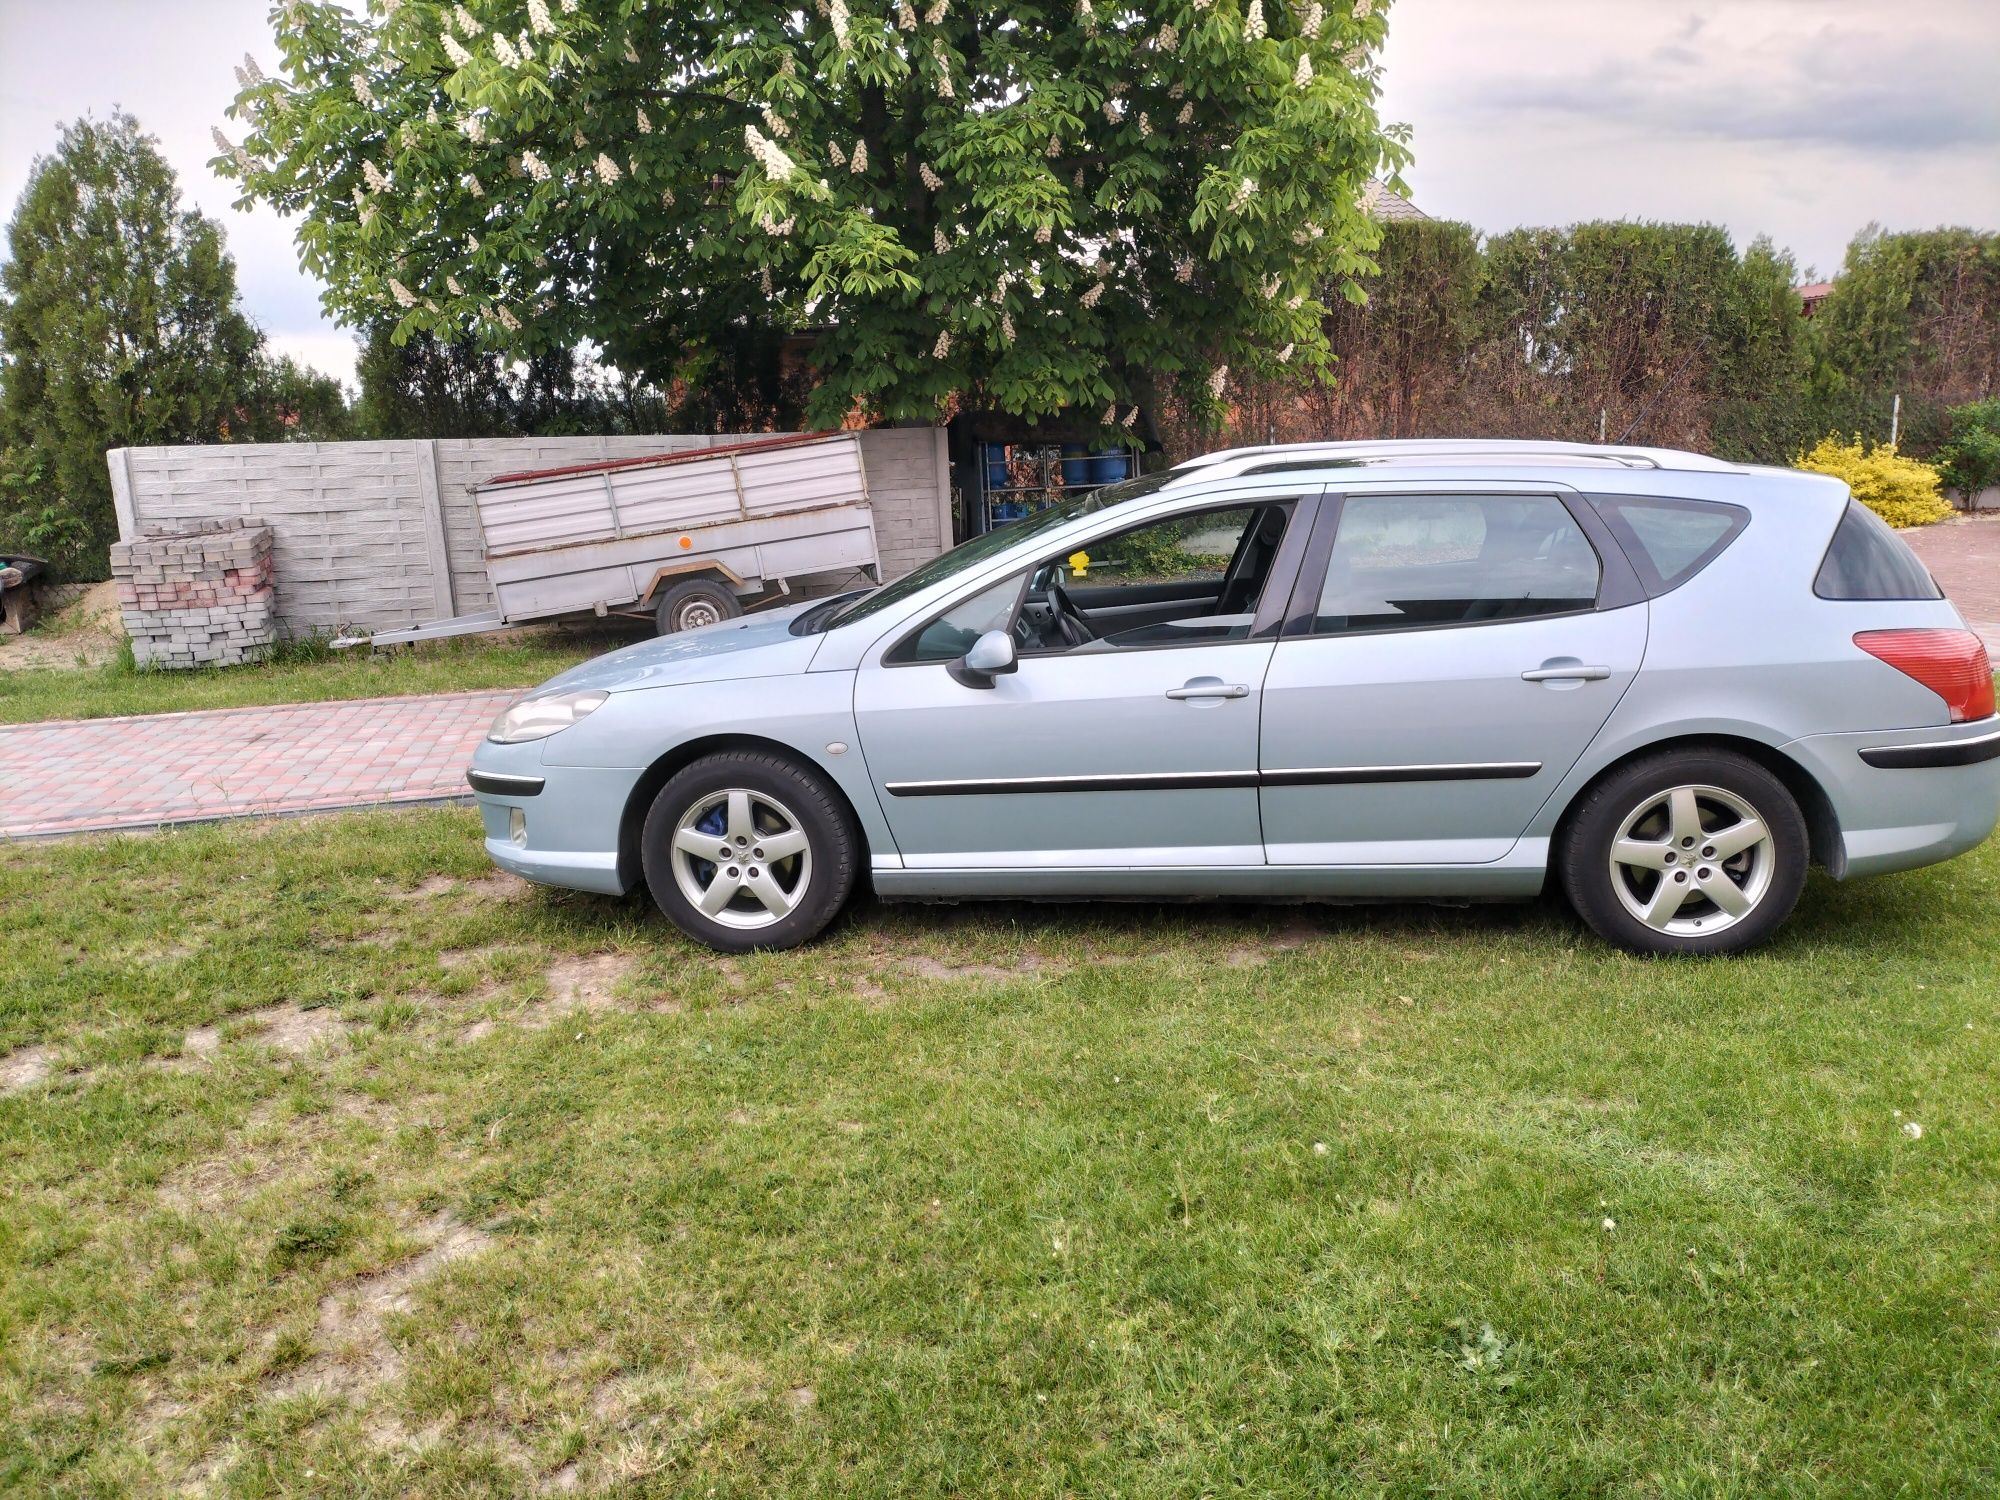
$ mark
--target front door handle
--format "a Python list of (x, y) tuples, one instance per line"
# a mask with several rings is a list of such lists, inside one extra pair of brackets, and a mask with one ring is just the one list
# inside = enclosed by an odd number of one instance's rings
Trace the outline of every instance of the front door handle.
[(1165, 696), (1169, 699), (1178, 701), (1220, 699), (1240, 699), (1248, 696), (1250, 689), (1245, 684), (1227, 684), (1214, 680), (1204, 680), (1190, 683), (1178, 688), (1167, 690)]
[(1545, 666), (1520, 673), (1522, 680), (1529, 682), (1558, 681), (1568, 680), (1585, 681), (1604, 680), (1612, 674), (1608, 666), (1579, 664)]

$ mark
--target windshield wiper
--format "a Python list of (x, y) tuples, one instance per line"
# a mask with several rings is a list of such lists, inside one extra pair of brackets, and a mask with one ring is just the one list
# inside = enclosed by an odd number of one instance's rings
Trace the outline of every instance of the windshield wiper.
[(818, 632), (822, 629), (833, 612), (845, 604), (874, 591), (872, 587), (863, 587), (831, 596), (808, 609), (795, 618), (792, 624), (792, 634), (799, 635)]

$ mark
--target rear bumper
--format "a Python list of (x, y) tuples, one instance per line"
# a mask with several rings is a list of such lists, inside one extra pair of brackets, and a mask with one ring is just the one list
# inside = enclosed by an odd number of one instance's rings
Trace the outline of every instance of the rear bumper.
[(1983, 843), (2000, 819), (2000, 720), (1990, 719), (1945, 729), (1814, 735), (1790, 742), (1783, 749), (1810, 771), (1829, 797), (1842, 837), (1833, 873), (1842, 878), (1914, 868), (1951, 858)]

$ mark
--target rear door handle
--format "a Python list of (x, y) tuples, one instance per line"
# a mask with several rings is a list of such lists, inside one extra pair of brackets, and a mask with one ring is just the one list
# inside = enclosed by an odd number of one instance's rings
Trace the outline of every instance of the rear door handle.
[(1178, 701), (1214, 699), (1240, 699), (1248, 696), (1250, 689), (1245, 684), (1226, 684), (1218, 682), (1194, 683), (1166, 691), (1165, 697)]
[(1610, 667), (1598, 665), (1570, 665), (1566, 666), (1546, 666), (1521, 672), (1522, 680), (1529, 682), (1572, 680), (1587, 681), (1603, 680), (1611, 675)]

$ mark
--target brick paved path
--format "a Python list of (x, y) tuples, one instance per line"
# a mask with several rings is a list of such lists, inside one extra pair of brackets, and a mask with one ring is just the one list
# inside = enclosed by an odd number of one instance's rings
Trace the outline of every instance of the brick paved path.
[(137, 828), (218, 818), (436, 801), (469, 796), (463, 773), (488, 726), (519, 691), (480, 692), (0, 726), (0, 839)]
[(1904, 531), (1903, 537), (1919, 555), (1967, 621), (1985, 641), (1996, 666), (2000, 666), (2000, 513), (1986, 513)]

